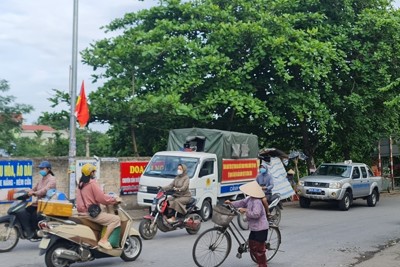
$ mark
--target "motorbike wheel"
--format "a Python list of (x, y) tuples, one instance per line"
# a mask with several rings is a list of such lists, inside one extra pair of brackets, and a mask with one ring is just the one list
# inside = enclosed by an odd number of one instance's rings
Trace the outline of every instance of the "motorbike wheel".
[(69, 242), (63, 241), (59, 241), (61, 242), (57, 242), (51, 247), (46, 251), (45, 258), (45, 263), (47, 267), (69, 267), (72, 262), (66, 259), (62, 259), (57, 257), (56, 250), (71, 249), (71, 245)]
[(11, 251), (18, 243), (19, 241), (19, 237), (17, 229), (14, 227), (10, 229), (9, 224), (9, 222), (1, 222), (0, 225), (0, 253)]
[(275, 207), (270, 211), (271, 215), (271, 218), (270, 223), (271, 221), (274, 225), (279, 226), (279, 224), (281, 220), (281, 209), (279, 207)]
[(140, 236), (130, 235), (125, 242), (121, 256), (120, 255), (121, 259), (127, 262), (136, 260), (140, 254), (142, 250), (142, 242)]
[(185, 228), (188, 234), (192, 235), (197, 234), (201, 227), (201, 217), (197, 214), (190, 214), (188, 217), (188, 219), (191, 219), (193, 221), (199, 221), (199, 223), (195, 229), (187, 227), (188, 228)]
[(143, 219), (140, 223), (139, 228), (139, 232), (142, 238), (146, 240), (148, 240), (153, 239), (157, 232), (157, 224), (154, 224), (153, 228), (151, 225), (151, 220)]
[(245, 216), (246, 215), (241, 213), (237, 215), (237, 222), (239, 226), (242, 230), (248, 230), (249, 228), (247, 220), (245, 217)]

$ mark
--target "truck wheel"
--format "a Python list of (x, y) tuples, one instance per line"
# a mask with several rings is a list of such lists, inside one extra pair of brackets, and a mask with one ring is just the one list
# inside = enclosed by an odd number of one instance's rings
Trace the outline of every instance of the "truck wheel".
[(309, 208), (311, 203), (311, 200), (309, 199), (304, 197), (300, 197), (299, 204), (300, 202), (300, 207), (305, 208)]
[(367, 202), (368, 206), (373, 207), (376, 205), (378, 196), (376, 189), (375, 188), (369, 196), (368, 195)]
[(202, 217), (203, 221), (208, 221), (211, 217), (212, 213), (212, 209), (211, 204), (209, 200), (205, 200), (202, 205), (200, 211), (200, 216)]
[(345, 192), (345, 193), (342, 199), (340, 200), (339, 201), (339, 209), (343, 211), (347, 211), (350, 207), (352, 198), (350, 193), (349, 192)]

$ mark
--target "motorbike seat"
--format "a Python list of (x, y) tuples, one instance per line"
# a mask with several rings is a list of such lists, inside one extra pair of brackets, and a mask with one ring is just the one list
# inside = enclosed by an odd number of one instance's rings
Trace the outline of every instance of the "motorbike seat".
[(75, 222), (79, 224), (85, 225), (96, 231), (101, 231), (103, 227), (103, 226), (94, 222), (90, 221), (90, 220), (83, 217), (78, 216), (74, 216), (69, 218), (70, 220)]
[(273, 195), (272, 195), (270, 200), (268, 202), (269, 204), (273, 202), (275, 199), (279, 198), (279, 195), (275, 194)]
[(196, 201), (196, 199), (192, 197), (186, 205), (186, 208), (190, 208), (191, 206), (195, 205)]

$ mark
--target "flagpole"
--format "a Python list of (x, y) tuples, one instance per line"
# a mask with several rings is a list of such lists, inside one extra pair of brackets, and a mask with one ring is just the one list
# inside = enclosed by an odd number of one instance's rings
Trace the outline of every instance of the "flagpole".
[(72, 71), (70, 89), (70, 102), (71, 106), (70, 113), (70, 126), (69, 151), (69, 155), (68, 159), (69, 169), (68, 171), (69, 175), (69, 196), (70, 200), (75, 199), (76, 175), (75, 170), (76, 144), (76, 128), (75, 107), (76, 99), (77, 77), (77, 50), (78, 18), (78, 0), (74, 0), (73, 9), (73, 27), (72, 50)]

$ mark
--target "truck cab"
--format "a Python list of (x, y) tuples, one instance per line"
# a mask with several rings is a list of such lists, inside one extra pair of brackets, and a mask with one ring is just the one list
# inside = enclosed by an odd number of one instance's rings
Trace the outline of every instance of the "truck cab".
[(171, 183), (176, 176), (176, 173), (178, 164), (185, 164), (187, 167), (187, 172), (190, 179), (190, 184), (189, 188), (192, 196), (197, 199), (197, 205), (200, 210), (200, 215), (206, 220), (210, 219), (212, 206), (216, 204), (218, 192), (218, 176), (217, 159), (215, 154), (200, 152), (168, 151), (158, 152), (152, 157), (140, 179), (138, 197), (137, 195), (138, 204), (144, 206), (150, 206), (157, 191), (157, 186), (165, 186)]

